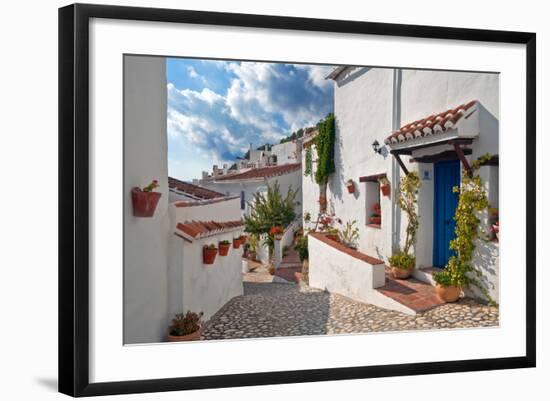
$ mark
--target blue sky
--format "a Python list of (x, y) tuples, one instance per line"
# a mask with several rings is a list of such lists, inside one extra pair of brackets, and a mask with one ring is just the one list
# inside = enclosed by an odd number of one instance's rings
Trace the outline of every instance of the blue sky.
[(166, 60), (168, 103), (167, 118), (168, 152), (169, 175), (184, 180), (199, 178), (202, 170), (211, 171), (213, 164), (233, 163), (236, 157), (244, 154), (252, 142), (255, 148), (266, 143), (275, 143), (300, 128), (314, 125), (328, 113), (333, 111), (333, 82), (324, 79), (333, 68), (329, 66), (224, 61), (175, 58)]

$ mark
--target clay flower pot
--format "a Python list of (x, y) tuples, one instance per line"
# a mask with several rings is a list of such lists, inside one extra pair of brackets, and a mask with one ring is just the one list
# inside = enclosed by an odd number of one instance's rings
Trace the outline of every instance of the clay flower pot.
[(218, 250), (217, 248), (210, 248), (204, 247), (203, 250), (203, 263), (206, 264), (213, 264), (215, 260)]
[(255, 261), (256, 259), (257, 254), (256, 251), (249, 251), (248, 254), (248, 259), (252, 261)]
[(326, 234), (325, 237), (336, 242), (339, 242), (339, 238), (337, 234)]
[(241, 243), (241, 242), (240, 238), (233, 238), (233, 247), (234, 249), (238, 249), (240, 247)]
[(274, 236), (275, 240), (279, 240), (278, 241), (282, 240), (283, 236), (283, 234), (277, 234)]
[(200, 340), (201, 335), (202, 331), (202, 327), (196, 331), (192, 333), (183, 336), (171, 335), (169, 332), (167, 336), (169, 342), (194, 341), (199, 340)]
[(442, 286), (438, 284), (436, 284), (436, 288), (435, 286), (437, 296), (443, 301), (449, 303), (457, 301), (459, 298), (461, 293), (461, 289), (460, 287), (452, 286)]
[(230, 245), (229, 243), (220, 243), (218, 244), (219, 252), (220, 256), (227, 256), (229, 251)]
[(410, 277), (412, 273), (413, 268), (405, 269), (400, 268), (393, 266), (391, 266), (391, 273), (393, 278), (398, 279), (402, 279), (400, 280), (406, 279)]
[(348, 192), (348, 193), (353, 194), (355, 191), (355, 184), (352, 182), (348, 182), (346, 185)]
[(153, 216), (159, 200), (162, 194), (159, 192), (143, 192), (140, 188), (136, 187), (132, 189), (132, 193), (133, 215), (136, 217), (151, 217)]
[(372, 216), (369, 218), (370, 224), (379, 225), (381, 224), (381, 217), (379, 216)]
[(390, 195), (390, 185), (389, 183), (380, 186), (380, 189), (383, 195), (387, 197)]

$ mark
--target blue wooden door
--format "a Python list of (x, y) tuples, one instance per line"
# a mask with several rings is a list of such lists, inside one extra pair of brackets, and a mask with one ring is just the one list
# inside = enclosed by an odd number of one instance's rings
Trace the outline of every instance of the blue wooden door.
[(456, 208), (458, 204), (458, 194), (453, 192), (453, 187), (460, 185), (460, 165), (458, 160), (439, 162), (434, 164), (434, 227), (433, 250), (433, 265), (439, 267), (444, 267), (453, 252), (449, 247), (449, 242), (455, 238), (455, 223), (454, 216)]

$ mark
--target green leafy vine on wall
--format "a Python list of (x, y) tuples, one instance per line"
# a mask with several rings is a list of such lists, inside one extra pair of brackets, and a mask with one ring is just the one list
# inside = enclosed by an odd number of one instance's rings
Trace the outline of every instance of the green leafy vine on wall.
[(311, 147), (307, 147), (306, 149), (305, 156), (305, 162), (304, 175), (306, 176), (310, 176), (312, 173), (312, 152)]
[(481, 236), (479, 214), (488, 208), (489, 204), (486, 191), (480, 176), (475, 173), (479, 167), (492, 158), (487, 154), (472, 162), (472, 176), (468, 176), (468, 172), (464, 170), (460, 186), (454, 187), (453, 192), (458, 193), (458, 204), (454, 219), (456, 223), (455, 230), (456, 238), (451, 241), (449, 246), (455, 253), (449, 260), (444, 270), (434, 274), (433, 279), (442, 286), (456, 286), (461, 288), (475, 286), (480, 290), (491, 304), (496, 304), (490, 296), (486, 288), (480, 283), (479, 279), (482, 275), (481, 270), (472, 264), (474, 253), (478, 240)]
[(317, 155), (317, 165), (315, 173), (315, 179), (318, 184), (326, 184), (330, 175), (335, 172), (334, 154), (335, 136), (335, 118), (333, 114), (330, 114), (318, 124), (318, 128), (319, 132), (315, 140)]

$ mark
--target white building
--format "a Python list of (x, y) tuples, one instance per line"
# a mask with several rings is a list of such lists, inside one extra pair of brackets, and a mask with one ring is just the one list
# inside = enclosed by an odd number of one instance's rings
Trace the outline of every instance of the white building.
[[(205, 265), (202, 260), (202, 245), (233, 239), (242, 232), (240, 199), (168, 178), (166, 117), (167, 104), (165, 59), (158, 57), (136, 56), (124, 56), (124, 134), (125, 138), (124, 177), (124, 340), (124, 344), (148, 343), (165, 341), (169, 324), (174, 313), (187, 311), (204, 312), (204, 318), (208, 319), (232, 297), (243, 294), (241, 249), (231, 248), (227, 256), (218, 255), (213, 265)], [(130, 190), (134, 187), (142, 187), (153, 179), (159, 180), (159, 187), (155, 190), (162, 194), (153, 216), (149, 218), (134, 217)]]
[(243, 215), (247, 215), (250, 211), (250, 207), (249, 203), (252, 202), (255, 193), (265, 191), (268, 185), (273, 185), (276, 181), (279, 185), (282, 196), (285, 196), (289, 189), (297, 190), (296, 201), (296, 214), (300, 216), (302, 209), (302, 167), (301, 163), (293, 163), (274, 166), (248, 169), (244, 171), (226, 175), (204, 179), (197, 181), (199, 185), (210, 190), (231, 196), (238, 196), (240, 200), (240, 205)]
[[(499, 74), (376, 68), (338, 67), (327, 78), (334, 80), (334, 107), (336, 122), (335, 173), (330, 176), (327, 193), (328, 211), (344, 221), (357, 220), (360, 232), (359, 251), (380, 261), (387, 261), (393, 250), (402, 246), (405, 236), (406, 218), (394, 201), (395, 191), (405, 170), (418, 172), (422, 181), (418, 202), (420, 225), (415, 248), (416, 260), (415, 277), (431, 283), (430, 267), (444, 267), (451, 253), (448, 244), (454, 235), (454, 215), (457, 199), (451, 187), (460, 183), (462, 169), (468, 168), (472, 161), (486, 153), (494, 156), (491, 164), (480, 168), (479, 173), (486, 185), (491, 206), (498, 208), (499, 100)], [(484, 271), (484, 283), (493, 299), (498, 300), (498, 242), (481, 242), (478, 247), (475, 263)], [(304, 198), (303, 212), (315, 219), (319, 209), (319, 190), (312, 176), (304, 176), (302, 182)], [(381, 224), (370, 224), (373, 203), (381, 204)], [(391, 193), (388, 197), (381, 195), (379, 181), (382, 176), (390, 181)], [(316, 155), (314, 142), (305, 140), (304, 147), (311, 147), (314, 172)], [(345, 182), (350, 179), (355, 183), (355, 193), (348, 193)], [(315, 277), (315, 266), (310, 262), (310, 276)], [(488, 230), (487, 216), (483, 216), (484, 230)], [(306, 152), (302, 152), (302, 163), (305, 163)], [(314, 239), (314, 248), (320, 244)]]

